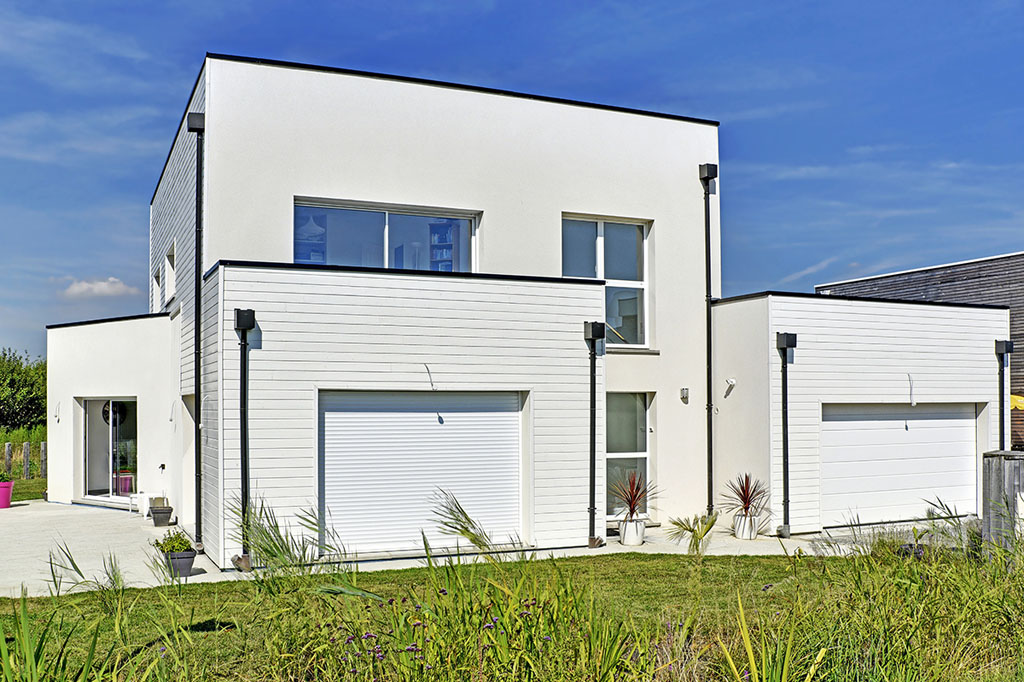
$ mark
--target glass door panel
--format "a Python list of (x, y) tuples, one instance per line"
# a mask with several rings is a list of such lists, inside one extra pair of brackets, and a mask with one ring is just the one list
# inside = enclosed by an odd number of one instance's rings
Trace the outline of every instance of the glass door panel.
[(94, 497), (127, 497), (137, 492), (137, 402), (133, 400), (86, 400), (85, 405), (86, 422), (85, 437), (85, 494)]

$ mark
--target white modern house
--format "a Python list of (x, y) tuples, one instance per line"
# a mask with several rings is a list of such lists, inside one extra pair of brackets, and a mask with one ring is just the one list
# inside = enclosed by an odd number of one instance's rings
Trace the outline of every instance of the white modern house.
[[(589, 544), (592, 493), (597, 536), (616, 515), (605, 482), (638, 470), (661, 491), (648, 513), (652, 523), (702, 511), (720, 495), (723, 481), (746, 469), (771, 480), (774, 507), (781, 516), (782, 496), (775, 331), (797, 334), (791, 376), (789, 472), (793, 532), (830, 526), (835, 505), (863, 507), (869, 498), (832, 501), (824, 428), (838, 414), (868, 417), (892, 406), (894, 416), (925, 407), (957, 419), (957, 465), (934, 473), (935, 489), (955, 488), (965, 511), (979, 497), (967, 483), (966, 461), (991, 448), (998, 393), (992, 342), (1008, 337), (1006, 309), (801, 299), (816, 310), (787, 320), (785, 295), (710, 304), (720, 297), (717, 124), (712, 121), (408, 78), (212, 54), (205, 59), (152, 199), (150, 229), (150, 313), (142, 316), (53, 325), (48, 329), (50, 466), (49, 501), (127, 506), (137, 497), (167, 496), (179, 520), (222, 568), (240, 551), (233, 508), (242, 497), (260, 499), (287, 522), (308, 509), (360, 556), (394, 556), (419, 550), (421, 529), (438, 546), (451, 542), (436, 532), (431, 510), (437, 489), (449, 490), (493, 535), (542, 549)], [(886, 373), (867, 369), (869, 339), (901, 336), (923, 353)], [(829, 389), (829, 364), (845, 358), (857, 379)], [(583, 324), (591, 320), (608, 323), (592, 362)], [(876, 341), (871, 351), (886, 359), (889, 351)], [(591, 380), (598, 400), (591, 418)], [(886, 432), (894, 449), (902, 435)], [(906, 372), (918, 383), (909, 395)]]

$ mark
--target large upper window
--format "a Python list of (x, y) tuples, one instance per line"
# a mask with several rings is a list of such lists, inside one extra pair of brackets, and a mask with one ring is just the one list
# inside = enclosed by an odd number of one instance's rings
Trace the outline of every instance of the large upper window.
[[(627, 481), (630, 473), (636, 472), (645, 482), (649, 482), (648, 465), (647, 416), (648, 396), (643, 393), (607, 393), (606, 398), (607, 417), (606, 436), (606, 486), (609, 487), (619, 482)], [(610, 516), (617, 516), (623, 513), (622, 503), (608, 494), (606, 504), (606, 513)], [(646, 513), (646, 503), (641, 511)]]
[(471, 270), (470, 245), (472, 222), (469, 218), (438, 216), (381, 210), (350, 209), (297, 204), (294, 209), (294, 259), (296, 263), (341, 265), (451, 272), (467, 272)]
[(562, 276), (606, 279), (606, 302), (607, 342), (613, 344), (646, 345), (646, 301), (645, 252), (646, 232), (645, 225), (602, 220), (563, 219), (562, 240)]

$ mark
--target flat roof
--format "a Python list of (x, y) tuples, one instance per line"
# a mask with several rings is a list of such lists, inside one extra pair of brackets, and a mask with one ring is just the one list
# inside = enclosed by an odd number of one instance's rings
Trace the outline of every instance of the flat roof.
[[(721, 122), (714, 120), (677, 114), (528, 93), (517, 91), (424, 78), (352, 69), (273, 59), (207, 52), (186, 104), (186, 108), (175, 130), (175, 139), (188, 112), (188, 108), (197, 87), (207, 59), (276, 67), (324, 72), (459, 90), (595, 109), (707, 125), (717, 127)], [(174, 144), (173, 139), (150, 201), (151, 205), (170, 159)]]
[(54, 329), (77, 326), (137, 320), (152, 318), (169, 317), (171, 312), (166, 311), (165, 312), (140, 314), (125, 316), (60, 323), (46, 325), (46, 329)]
[(831, 286), (837, 286), (850, 283), (866, 281), (905, 274), (965, 265), (992, 260), (1015, 257), (1024, 256), (1024, 251), (1014, 252), (965, 260), (952, 262), (878, 274), (814, 285), (816, 289)]
[(892, 298), (882, 298), (862, 296), (836, 295), (829, 295), (805, 292), (790, 292), (771, 290), (764, 291), (713, 300), (713, 304), (720, 304), (731, 303), (773, 296), (796, 298), (810, 298), (825, 302), (832, 300), (877, 303), (940, 306), (962, 308), (973, 308), (1003, 310), (1009, 310), (1009, 306), (990, 304), (978, 304), (952, 303), (924, 300), (908, 300)]
[(379, 274), (397, 276), (420, 276), (450, 278), (515, 281), (566, 284), (604, 285), (606, 280), (600, 279), (570, 278), (511, 274), (466, 272), (450, 272), (393, 268), (318, 264), (308, 264), (271, 261), (257, 261), (220, 259), (202, 275), (205, 282), (219, 267), (261, 268)]
[(206, 56), (211, 59), (261, 65), (332, 73), (453, 89), (582, 107), (716, 126), (720, 123), (714, 120), (676, 114), (549, 96), (527, 93), (517, 91), (424, 78), (383, 73), (289, 61), (208, 52)]

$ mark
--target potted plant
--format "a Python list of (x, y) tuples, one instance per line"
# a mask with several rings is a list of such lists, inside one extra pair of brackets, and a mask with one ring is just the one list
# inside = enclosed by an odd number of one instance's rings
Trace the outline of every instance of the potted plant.
[(609, 494), (614, 498), (622, 503), (625, 508), (623, 517), (619, 522), (619, 538), (621, 544), (629, 546), (638, 546), (643, 544), (645, 532), (645, 521), (640, 517), (641, 511), (648, 499), (654, 497), (655, 489), (650, 483), (646, 483), (641, 475), (635, 471), (630, 473), (626, 479), (617, 481), (609, 487)]
[(186, 578), (191, 575), (193, 564), (197, 553), (188, 537), (180, 530), (172, 530), (167, 532), (163, 538), (153, 542), (154, 547), (163, 554), (171, 576), (175, 578)]
[(723, 509), (728, 512), (736, 512), (733, 521), (733, 530), (735, 537), (741, 539), (752, 540), (756, 538), (761, 527), (763, 514), (769, 498), (767, 486), (760, 480), (755, 478), (750, 474), (746, 472), (728, 483)]
[(0, 509), (5, 508), (9, 508), (11, 503), (13, 490), (13, 482), (11, 476), (6, 471), (0, 470)]

